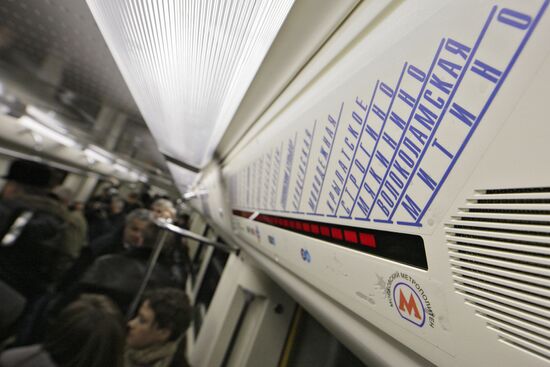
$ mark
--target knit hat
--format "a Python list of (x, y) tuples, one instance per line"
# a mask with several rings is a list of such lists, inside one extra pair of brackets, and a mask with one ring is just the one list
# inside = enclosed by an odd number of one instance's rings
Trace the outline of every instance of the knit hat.
[(4, 179), (14, 181), (21, 184), (44, 188), (49, 188), (53, 173), (50, 167), (41, 163), (25, 160), (16, 160), (11, 163), (8, 172), (8, 174), (3, 177)]

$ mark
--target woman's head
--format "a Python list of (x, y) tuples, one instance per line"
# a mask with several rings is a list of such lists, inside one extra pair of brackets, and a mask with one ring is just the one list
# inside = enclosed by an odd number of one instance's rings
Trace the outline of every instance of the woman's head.
[(123, 353), (125, 337), (125, 330), (123, 317), (115, 304), (106, 297), (101, 295), (90, 295), (83, 295), (77, 300), (67, 306), (60, 314), (50, 329), (45, 339), (44, 346), (59, 367), (97, 367), (106, 366), (121, 367), (123, 363)]

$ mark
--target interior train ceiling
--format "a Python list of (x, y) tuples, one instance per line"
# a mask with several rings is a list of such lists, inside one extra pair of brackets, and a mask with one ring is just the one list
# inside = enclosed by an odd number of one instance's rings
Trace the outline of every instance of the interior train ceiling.
[(1, 0), (0, 5), (0, 55), (12, 62), (26, 63), (22, 58), (28, 58), (29, 62), (41, 65), (49, 55), (53, 60), (62, 63), (63, 72), (61, 86), (100, 104), (104, 101), (116, 108), (135, 116), (140, 116), (139, 111), (84, 0)]
[[(122, 43), (117, 64), (110, 52), (116, 53), (112, 38), (109, 50), (88, 6), (100, 5), (123, 12), (127, 11), (121, 4), (125, 3), (129, 6), (172, 7), (176, 3), (145, 3), (127, 0), (120, 3), (101, 2), (81, 0), (1, 0), (0, 5), (0, 82), (4, 76), (14, 77), (20, 74), (26, 84), (32, 85), (31, 90), (43, 96), (51, 95), (52, 90), (70, 91), (77, 96), (76, 101), (82, 109), (94, 112), (104, 103), (128, 114), (136, 125), (136, 129), (127, 129), (119, 145), (123, 153), (134, 158), (148, 160), (164, 171), (166, 166), (151, 137), (146, 131), (140, 111), (144, 111), (143, 105), (138, 109), (126, 84), (129, 79), (128, 74), (123, 78), (118, 68), (125, 53), (139, 51), (139, 45)], [(263, 48), (268, 41), (267, 56), (259, 55), (251, 73), (243, 79), (252, 78), (236, 93), (229, 93), (225, 98), (234, 102), (230, 109), (223, 111), (224, 126), (215, 132), (215, 138), (222, 144), (210, 144), (208, 154), (212, 153), (217, 145), (219, 157), (224, 157), (292, 81), (357, 4), (359, 0), (343, 0), (336, 2), (329, 0), (296, 0), (289, 12), (278, 1), (256, 1), (250, 3), (249, 8), (262, 10), (266, 14), (270, 14), (269, 5), (277, 10), (284, 20), (281, 30), (277, 30), (282, 20), (272, 20), (271, 35), (264, 36), (261, 42)], [(211, 9), (212, 4), (232, 9), (241, 3), (231, 1), (203, 2), (186, 2), (207, 11), (213, 19), (223, 18), (223, 12)], [(169, 169), (174, 177), (185, 177), (184, 187), (190, 185), (195, 177), (180, 167), (175, 174), (174, 164), (170, 164)], [(44, 69), (55, 69), (61, 66), (62, 70), (61, 78), (43, 78)], [(177, 54), (172, 53), (168, 59), (177, 61), (169, 72), (183, 68)], [(155, 19), (141, 13), (142, 19), (134, 23), (144, 27)], [(185, 128), (173, 126), (164, 138), (172, 139), (172, 132), (181, 132)], [(181, 150), (181, 146), (186, 146), (185, 139), (176, 139), (171, 146)], [(195, 167), (204, 166), (208, 159), (198, 158), (194, 162)], [(28, 73), (47, 82), (37, 83), (27, 78)], [(168, 10), (165, 21), (173, 20), (172, 13)], [(164, 100), (166, 96), (157, 93), (153, 98)], [(103, 34), (109, 27), (103, 19)], [(159, 119), (156, 124), (165, 124), (168, 119)], [(161, 35), (152, 33), (158, 40), (162, 41)], [(191, 140), (200, 142), (195, 133)], [(139, 93), (139, 88), (134, 88), (134, 97)], [(149, 90), (155, 91), (155, 85), (149, 85)], [(198, 118), (195, 123), (201, 123), (205, 119)], [(172, 42), (180, 43), (179, 38), (174, 38)], [(60, 98), (58, 94), (54, 103), (58, 103)], [(153, 52), (150, 60), (156, 60)], [(215, 108), (220, 109), (224, 101)], [(162, 25), (157, 31), (162, 33)], [(240, 13), (246, 14), (247, 8)]]
[(32, 104), (47, 110), (55, 111), (66, 125), (86, 140), (101, 145), (107, 131), (94, 125), (102, 107), (106, 106), (127, 115), (127, 121), (134, 126), (126, 130), (116, 145), (116, 152), (137, 161), (142, 161), (157, 171), (168, 172), (165, 162), (148, 130), (111, 54), (84, 0), (0, 0), (0, 81), (7, 91), (17, 96), (25, 104)]

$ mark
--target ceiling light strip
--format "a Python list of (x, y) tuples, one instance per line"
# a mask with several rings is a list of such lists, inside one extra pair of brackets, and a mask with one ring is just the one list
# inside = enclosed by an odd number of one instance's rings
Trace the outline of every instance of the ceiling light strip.
[(137, 0), (104, 1), (100, 0), (86, 0), (122, 74), (142, 114), (162, 151), (180, 160), (202, 167), (209, 161), (216, 146), (227, 127), (292, 5), (294, 0), (240, 1), (236, 0), (218, 1), (189, 0), (184, 2), (163, 0), (148, 2)]

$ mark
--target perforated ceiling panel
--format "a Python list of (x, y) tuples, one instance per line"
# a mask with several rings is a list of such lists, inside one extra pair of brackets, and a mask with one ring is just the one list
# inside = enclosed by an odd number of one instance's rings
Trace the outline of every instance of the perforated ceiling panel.
[(63, 76), (60, 85), (98, 102), (107, 101), (108, 104), (132, 114), (140, 114), (84, 0), (1, 0), (0, 5), (0, 57), (4, 58), (15, 51), (26, 56), (38, 65), (42, 64), (48, 55), (59, 60), (62, 64)]

